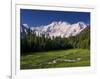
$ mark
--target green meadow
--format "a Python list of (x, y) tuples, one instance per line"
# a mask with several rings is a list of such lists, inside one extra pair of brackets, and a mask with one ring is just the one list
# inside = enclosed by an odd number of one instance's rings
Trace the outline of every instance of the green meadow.
[(21, 61), (20, 63), (21, 65), (20, 64), (21, 69), (39, 69), (43, 68), (41, 69), (46, 68), (58, 68), (67, 67), (65, 68), (70, 67), (81, 67), (90, 66), (90, 50), (86, 49), (70, 49), (68, 50), (58, 50), (54, 51), (40, 52), (34, 52), (34, 53), (32, 52), (26, 55), (22, 55), (21, 57)]

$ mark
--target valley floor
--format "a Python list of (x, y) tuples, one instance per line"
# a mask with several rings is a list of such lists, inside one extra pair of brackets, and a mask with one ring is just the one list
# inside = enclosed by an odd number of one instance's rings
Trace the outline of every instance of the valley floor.
[(90, 50), (86, 49), (72, 49), (68, 50), (64, 50), (54, 51), (42, 52), (32, 53), (28, 55), (25, 55), (21, 56), (20, 65), (21, 69), (36, 69), (51, 68), (55, 68), (70, 67), (81, 67), (90, 66)]

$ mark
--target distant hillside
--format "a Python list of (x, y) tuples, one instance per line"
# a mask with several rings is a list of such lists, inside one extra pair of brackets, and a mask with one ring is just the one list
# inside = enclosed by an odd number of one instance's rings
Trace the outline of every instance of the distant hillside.
[(79, 48), (88, 48), (89, 50), (90, 46), (90, 27), (88, 25), (88, 27), (84, 29), (81, 33), (74, 37), (69, 38), (72, 39), (70, 40), (74, 42), (72, 42), (74, 47), (75, 49), (76, 47)]
[[(86, 48), (90, 48), (90, 27), (88, 27), (80, 33), (79, 36), (78, 36), (81, 41), (82, 45), (85, 45), (82, 47)], [(79, 40), (79, 42), (80, 42), (80, 41)]]

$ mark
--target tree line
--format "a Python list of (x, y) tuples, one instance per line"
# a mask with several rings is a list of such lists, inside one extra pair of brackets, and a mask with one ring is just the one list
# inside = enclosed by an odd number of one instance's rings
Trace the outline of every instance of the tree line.
[(49, 36), (45, 36), (43, 33), (41, 36), (37, 36), (35, 33), (34, 31), (33, 33), (29, 31), (28, 34), (23, 37), (20, 38), (21, 52), (22, 55), (25, 54), (32, 52), (40, 52), (44, 51), (57, 50), (71, 49), (75, 48), (79, 48), (90, 49), (90, 27), (87, 27), (86, 29), (76, 36), (72, 36), (68, 38), (61, 38), (60, 36), (58, 37), (52, 37), (52, 38), (48, 35)]

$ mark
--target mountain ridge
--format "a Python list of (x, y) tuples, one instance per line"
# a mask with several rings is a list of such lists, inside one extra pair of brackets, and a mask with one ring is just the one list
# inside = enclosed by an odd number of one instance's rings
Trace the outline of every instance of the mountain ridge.
[(88, 27), (85, 23), (81, 21), (73, 24), (71, 24), (67, 22), (63, 21), (60, 21), (56, 22), (58, 21), (54, 21), (49, 24), (44, 26), (43, 25), (36, 27), (30, 27), (26, 24), (23, 24), (21, 27), (21, 32), (22, 36), (24, 32), (26, 35), (30, 29), (31, 32), (35, 32), (37, 36), (41, 36), (43, 33), (43, 35), (53, 37), (54, 36), (55, 37), (59, 36), (67, 38), (71, 36), (75, 36), (79, 34), (81, 32), (87, 27)]

